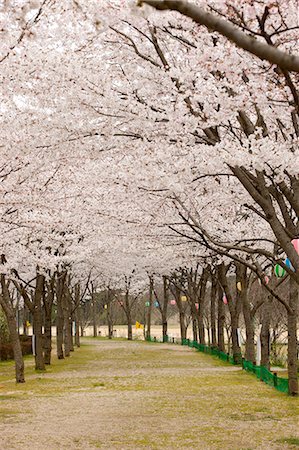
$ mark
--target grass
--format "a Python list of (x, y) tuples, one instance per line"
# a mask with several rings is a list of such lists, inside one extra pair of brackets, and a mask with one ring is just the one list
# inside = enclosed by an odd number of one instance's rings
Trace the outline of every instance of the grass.
[(299, 438), (294, 437), (290, 437), (288, 438), (283, 438), (278, 440), (279, 443), (288, 444), (292, 446), (299, 447)]
[[(224, 363), (218, 359), (184, 347), (140, 342), (111, 341), (97, 338), (88, 340), (68, 358), (59, 361), (53, 356), (53, 364), (43, 373), (35, 373), (33, 358), (26, 358), (26, 384), (16, 385), (14, 381), (14, 368), (12, 363), (0, 364), (0, 436), (2, 431), (1, 419), (12, 427), (18, 416), (30, 411), (30, 420), (19, 432), (31, 437), (36, 413), (31, 409), (34, 403), (49, 412), (41, 415), (47, 429), (55, 422), (54, 412), (61, 411), (61, 421), (71, 415), (74, 407), (76, 414), (68, 424), (69, 436), (60, 438), (69, 440), (61, 448), (84, 448), (86, 441), (91, 448), (132, 449), (162, 449), (191, 448), (240, 450), (266, 448), (285, 449), (298, 447), (298, 399), (281, 394), (237, 367)], [(80, 418), (71, 428), (76, 415)], [(20, 429), (15, 427), (15, 434)]]

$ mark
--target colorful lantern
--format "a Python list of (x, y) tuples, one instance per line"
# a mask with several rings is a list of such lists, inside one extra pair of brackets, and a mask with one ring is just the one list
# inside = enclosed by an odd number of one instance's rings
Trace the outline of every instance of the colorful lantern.
[(295, 239), (294, 239), (291, 241), (297, 253), (299, 254), (299, 239), (297, 238)]
[(186, 302), (187, 301), (187, 297), (185, 296), (181, 296), (181, 300), (182, 302)]
[(199, 303), (195, 303), (195, 306), (196, 310), (199, 310)]
[(150, 306), (150, 302), (148, 301), (146, 301), (145, 304), (146, 307), (149, 307)]
[(285, 274), (286, 273), (285, 269), (278, 264), (276, 264), (274, 268), (275, 275), (279, 278), (282, 278)]
[(242, 289), (242, 287), (241, 282), (237, 282), (237, 289), (240, 293)]
[(154, 305), (155, 307), (159, 307), (159, 302), (157, 301), (155, 301)]
[(170, 299), (170, 305), (176, 305), (176, 300), (172, 299), (171, 301)]
[(226, 296), (224, 293), (223, 298), (223, 303), (227, 305), (228, 303), (228, 301)]
[(287, 259), (286, 257), (285, 264), (290, 270), (294, 271), (294, 269), (288, 257)]
[(106, 303), (104, 306), (104, 309), (107, 309), (108, 307), (108, 305)]
[(264, 279), (265, 284), (267, 285), (269, 282), (269, 277), (267, 276), (265, 276)]

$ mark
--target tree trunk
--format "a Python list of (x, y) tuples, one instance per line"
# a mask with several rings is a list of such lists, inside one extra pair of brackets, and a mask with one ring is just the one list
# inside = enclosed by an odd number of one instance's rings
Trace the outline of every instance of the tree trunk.
[(96, 305), (97, 305), (95, 293), (92, 287), (92, 309), (93, 327), (93, 337), (97, 337), (97, 328), (96, 311)]
[(199, 342), (198, 341), (198, 336), (197, 321), (196, 317), (192, 314), (192, 327), (193, 337), (193, 341)]
[(225, 352), (224, 330), (225, 318), (225, 312), (223, 300), (223, 294), (222, 290), (219, 286), (218, 289), (218, 312), (217, 325), (218, 345), (218, 349), (223, 352)]
[(131, 311), (128, 311), (127, 316), (128, 335), (128, 340), (132, 340), (133, 338), (132, 330), (132, 326)]
[(298, 359), (297, 353), (298, 349), (297, 334), (297, 322), (298, 300), (298, 286), (296, 282), (290, 276), (290, 286), (289, 301), (289, 305), (292, 311), (288, 311), (288, 351), (288, 369), (289, 389), (289, 393), (294, 396), (298, 395)]
[(25, 383), (24, 368), (24, 363), (20, 341), (19, 336), (17, 329), (17, 325), (14, 311), (10, 300), (10, 296), (8, 288), (5, 280), (5, 276), (1, 273), (1, 279), (2, 295), (0, 295), (0, 303), (2, 307), (6, 317), (8, 325), (10, 337), (10, 340), (12, 344), (14, 356), (15, 366), (15, 374), (17, 383)]
[(43, 343), (44, 357), (44, 361), (46, 365), (50, 365), (51, 363), (52, 339), (51, 325), (52, 326), (51, 316), (46, 315), (45, 317), (44, 336)]
[(78, 282), (75, 286), (75, 309), (74, 313), (75, 327), (75, 344), (79, 349), (80, 345), (80, 285)]
[(64, 336), (64, 321), (62, 304), (63, 300), (64, 290), (64, 282), (65, 274), (58, 274), (57, 285), (57, 291), (56, 295), (57, 301), (57, 305), (56, 328), (56, 337), (57, 355), (58, 359), (64, 359), (64, 352), (63, 348)]
[(34, 337), (35, 351), (35, 370), (45, 370), (45, 362), (43, 352), (43, 344), (42, 321), (42, 300), (44, 293), (44, 288), (45, 278), (43, 275), (37, 274), (36, 284), (34, 298), (33, 326), (33, 331), (35, 338)]
[(261, 366), (266, 367), (269, 371), (270, 367), (270, 325), (271, 319), (272, 301), (272, 297), (269, 295), (263, 307), (262, 325), (261, 330), (261, 337), (260, 335), (261, 343)]
[(153, 278), (151, 275), (149, 278), (149, 306), (147, 310), (147, 320), (146, 335), (146, 339), (150, 339), (151, 335), (151, 317), (152, 313), (153, 295), (154, 286), (153, 282)]
[(209, 272), (207, 268), (204, 268), (203, 271), (200, 282), (199, 306), (199, 310), (197, 316), (198, 324), (199, 342), (204, 345), (206, 344), (205, 337), (204, 316), (205, 307), (206, 287), (209, 275)]
[(47, 285), (47, 294), (44, 298), (44, 311), (45, 315), (44, 336), (43, 342), (44, 360), (46, 365), (49, 365), (51, 362), (52, 338), (52, 309), (54, 298), (54, 281), (55, 283), (54, 276)]
[(185, 313), (182, 311), (180, 311), (179, 314), (180, 327), (181, 337), (182, 341), (184, 339), (186, 339), (187, 332), (187, 328), (185, 322)]
[(212, 279), (211, 294), (210, 308), (211, 320), (211, 344), (212, 348), (216, 348), (217, 347), (216, 326), (216, 306), (217, 286), (217, 281), (213, 275)]
[(243, 315), (245, 324), (246, 332), (245, 358), (246, 360), (255, 363), (256, 361), (255, 351), (254, 334), (255, 336), (253, 322), (251, 314), (250, 305), (248, 304), (247, 293), (242, 291), (241, 295), (243, 302)]
[(29, 314), (28, 313), (28, 309), (24, 303), (23, 310), (23, 335), (27, 336), (28, 334), (28, 326), (27, 326)]
[(167, 277), (163, 275), (163, 298), (162, 317), (162, 330), (163, 342), (168, 342), (168, 328), (167, 317), (167, 313), (169, 298), (169, 293)]
[(70, 357), (72, 338), (70, 318), (70, 316), (69, 304), (66, 292), (63, 297), (63, 308), (64, 328), (64, 351), (65, 357)]

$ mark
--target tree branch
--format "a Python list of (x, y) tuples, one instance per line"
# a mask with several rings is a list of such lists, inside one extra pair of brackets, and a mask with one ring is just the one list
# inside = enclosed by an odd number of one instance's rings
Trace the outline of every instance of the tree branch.
[(272, 64), (274, 64), (285, 70), (290, 71), (299, 72), (299, 57), (289, 54), (260, 41), (253, 36), (245, 33), (228, 21), (220, 18), (215, 15), (205, 11), (195, 5), (182, 0), (138, 0), (137, 4), (140, 6), (143, 4), (148, 4), (158, 10), (174, 10), (194, 20), (198, 24), (206, 26), (209, 30), (218, 32), (227, 38), (241, 48), (256, 56), (262, 60), (266, 60)]

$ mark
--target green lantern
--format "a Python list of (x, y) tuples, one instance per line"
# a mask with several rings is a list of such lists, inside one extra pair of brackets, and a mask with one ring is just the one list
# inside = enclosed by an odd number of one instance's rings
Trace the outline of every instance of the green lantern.
[(274, 268), (275, 275), (279, 278), (282, 278), (285, 274), (286, 273), (285, 269), (278, 264), (276, 264)]
[(148, 301), (146, 301), (145, 304), (146, 307), (149, 307), (150, 306), (150, 302)]

